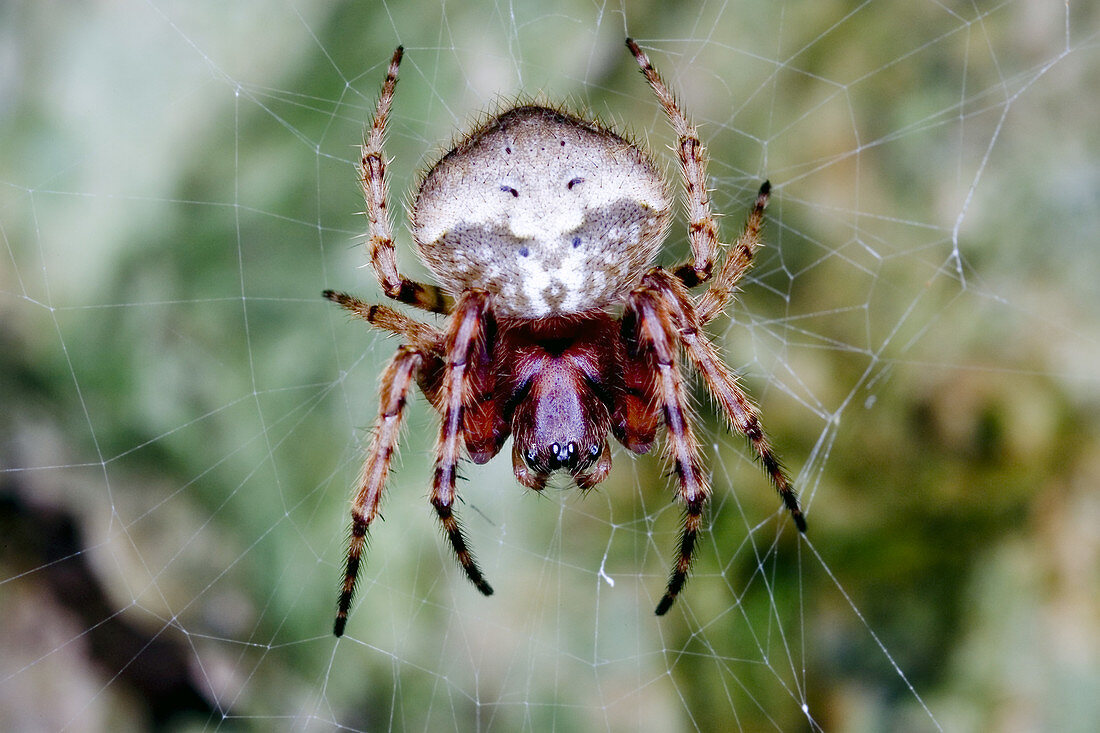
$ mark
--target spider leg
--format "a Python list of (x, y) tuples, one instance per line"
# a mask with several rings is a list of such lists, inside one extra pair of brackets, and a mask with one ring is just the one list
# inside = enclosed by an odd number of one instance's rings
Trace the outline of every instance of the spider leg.
[(488, 294), (483, 291), (470, 290), (465, 292), (456, 305), (451, 317), (446, 336), (446, 362), (441, 390), (442, 402), (442, 423), (436, 453), (436, 460), (433, 483), (430, 499), (459, 563), (469, 579), (483, 595), (491, 595), (494, 591), (485, 580), (467, 545), (461, 525), (453, 512), (457, 466), (462, 445), (464, 410), (470, 396), (475, 371), (483, 363), (486, 352), (486, 335), (492, 319)]
[(760, 233), (764, 220), (764, 210), (770, 197), (770, 182), (764, 181), (760, 188), (755, 202), (742, 232), (730, 249), (714, 281), (699, 297), (696, 313), (700, 324), (705, 325), (722, 312), (728, 302), (737, 284), (751, 266), (755, 254), (761, 245)]
[(640, 352), (648, 354), (657, 373), (656, 388), (668, 434), (666, 452), (671, 460), (679, 483), (679, 495), (685, 504), (684, 522), (676, 561), (671, 571), (666, 590), (655, 610), (656, 615), (664, 615), (672, 605), (687, 579), (694, 555), (697, 537), (702, 521), (702, 515), (711, 491), (690, 421), (690, 410), (677, 360), (678, 347), (675, 335), (675, 328), (666, 303), (660, 292), (644, 285), (630, 294), (627, 304), (628, 318), (623, 319), (635, 332), (628, 335), (638, 345)]
[(401, 423), (410, 385), (424, 358), (421, 352), (411, 346), (402, 346), (382, 374), (381, 405), (380, 413), (358, 482), (358, 489), (352, 503), (351, 512), (352, 520), (345, 578), (342, 585), (333, 632), (338, 637), (343, 635), (355, 587), (362, 554), (370, 524), (377, 517), (380, 502), (393, 455), (397, 447)]
[(643, 278), (643, 284), (662, 294), (686, 352), (696, 369), (701, 374), (708, 389), (721, 406), (734, 429), (748, 438), (764, 469), (800, 532), (806, 532), (806, 522), (790, 480), (773, 450), (763, 430), (757, 409), (738, 384), (736, 376), (720, 357), (717, 348), (701, 330), (701, 324), (690, 297), (681, 283), (660, 268), (655, 268)]
[(419, 283), (400, 274), (397, 267), (392, 228), (387, 208), (388, 187), (383, 142), (396, 85), (398, 68), (403, 54), (403, 48), (399, 46), (393, 54), (372, 121), (361, 150), (360, 173), (369, 222), (369, 243), (371, 263), (374, 273), (387, 297), (433, 312), (446, 314), (452, 309), (452, 299), (438, 286)]
[(383, 305), (367, 303), (349, 294), (326, 289), (322, 294), (325, 298), (338, 304), (356, 316), (376, 327), (402, 336), (411, 344), (421, 351), (441, 354), (444, 336), (442, 332), (428, 324), (416, 320), (396, 310)]
[(626, 38), (626, 44), (639, 64), (646, 79), (662, 106), (678, 139), (677, 151), (684, 190), (684, 202), (689, 225), (689, 237), (694, 260), (675, 269), (675, 273), (689, 288), (710, 279), (719, 244), (717, 225), (711, 212), (706, 173), (706, 153), (695, 127), (688, 119), (675, 98), (638, 44), (632, 38)]

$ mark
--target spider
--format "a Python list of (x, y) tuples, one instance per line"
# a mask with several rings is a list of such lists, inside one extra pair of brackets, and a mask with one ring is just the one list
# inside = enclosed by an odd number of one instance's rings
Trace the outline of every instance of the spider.
[[(800, 532), (807, 528), (795, 492), (762, 430), (757, 411), (702, 328), (722, 312), (757, 251), (770, 185), (764, 181), (744, 229), (715, 273), (720, 244), (706, 186), (706, 154), (695, 129), (640, 47), (629, 37), (626, 42), (675, 130), (693, 260), (670, 271), (653, 265), (670, 225), (672, 201), (665, 181), (646, 150), (594, 122), (545, 106), (517, 105), (491, 118), (466, 135), (423, 176), (410, 213), (412, 233), (422, 259), (441, 284), (427, 286), (398, 272), (389, 213), (384, 140), (403, 50), (396, 48), (362, 150), (360, 171), (369, 221), (370, 264), (387, 297), (446, 318), (438, 329), (394, 309), (329, 290), (322, 295), (374, 326), (401, 336), (404, 342), (381, 375), (381, 410), (352, 501), (350, 543), (334, 628), (337, 637), (343, 635), (370, 524), (376, 519), (413, 381), (441, 416), (430, 500), (459, 564), (472, 584), (486, 597), (493, 592), (471, 552), (454, 509), (457, 465), (464, 453), (479, 465), (497, 455), (511, 434), (513, 471), (520, 485), (540, 492), (553, 472), (566, 471), (583, 491), (605, 480), (612, 466), (608, 433), (634, 454), (649, 452), (661, 427), (685, 512), (677, 556), (655, 614), (666, 614), (688, 577), (711, 484), (700, 453), (679, 361), (682, 350), (737, 432), (745, 435)], [(694, 297), (688, 290), (709, 280), (709, 287)]]

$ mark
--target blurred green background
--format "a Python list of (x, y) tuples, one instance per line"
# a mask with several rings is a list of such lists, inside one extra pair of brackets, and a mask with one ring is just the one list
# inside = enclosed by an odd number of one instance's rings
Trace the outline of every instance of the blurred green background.
[[(514, 3), (238, 2), (3, 3), (0, 18), (0, 730), (12, 730), (732, 730), (1091, 730), (1100, 716), (1100, 371), (1100, 131), (1099, 8), (1086, 2), (923, 3), (750, 2)], [(507, 456), (465, 471), (463, 519), (497, 595), (480, 598), (455, 569), (426, 503), (436, 416), (416, 400), (345, 639), (329, 634), (346, 539), (346, 503), (377, 408), (377, 374), (398, 343), (349, 320), (318, 296), (326, 286), (381, 299), (366, 263), (354, 155), (394, 46), (407, 48), (388, 139), (393, 211), (459, 129), (518, 96), (563, 100), (647, 141), (674, 175), (666, 124), (622, 42), (637, 37), (699, 125), (710, 152), (713, 200), (731, 240), (762, 178), (774, 182), (765, 249), (730, 314), (711, 329), (755, 398), (808, 507), (809, 535), (798, 538), (739, 437), (727, 434), (700, 392), (700, 418), (716, 492), (695, 576), (668, 617), (654, 618), (680, 518), (661, 462), (618, 453), (612, 477), (588, 498), (560, 483), (540, 498), (515, 485)], [(401, 266), (424, 277), (398, 213)], [(681, 222), (662, 261), (674, 262), (687, 251)]]

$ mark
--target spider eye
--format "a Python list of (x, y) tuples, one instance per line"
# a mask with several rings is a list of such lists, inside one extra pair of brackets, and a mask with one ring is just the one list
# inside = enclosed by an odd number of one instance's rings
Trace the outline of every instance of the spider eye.
[(570, 180), (567, 184), (567, 189), (571, 190), (574, 186), (578, 184), (583, 183), (585, 179), (580, 177), (577, 177)]
[(578, 447), (577, 442), (570, 442), (567, 444), (553, 443), (549, 445), (548, 449), (550, 454), (546, 467), (551, 471), (559, 469), (571, 470), (577, 465)]
[(601, 450), (600, 445), (594, 444), (590, 447), (589, 452), (590, 456), (594, 458), (600, 454)]

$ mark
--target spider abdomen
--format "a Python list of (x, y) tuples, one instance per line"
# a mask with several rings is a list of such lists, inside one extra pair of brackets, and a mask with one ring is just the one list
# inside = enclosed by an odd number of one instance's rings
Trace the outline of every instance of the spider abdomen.
[(510, 109), (474, 131), (431, 169), (420, 186), (412, 214), (413, 233), (423, 259), (445, 288), (454, 294), (474, 287), (494, 294), (494, 308), (501, 317), (536, 318), (580, 313), (608, 306), (620, 300), (652, 262), (665, 236), (672, 204), (659, 171), (642, 151), (611, 131), (561, 112), (534, 105)]

